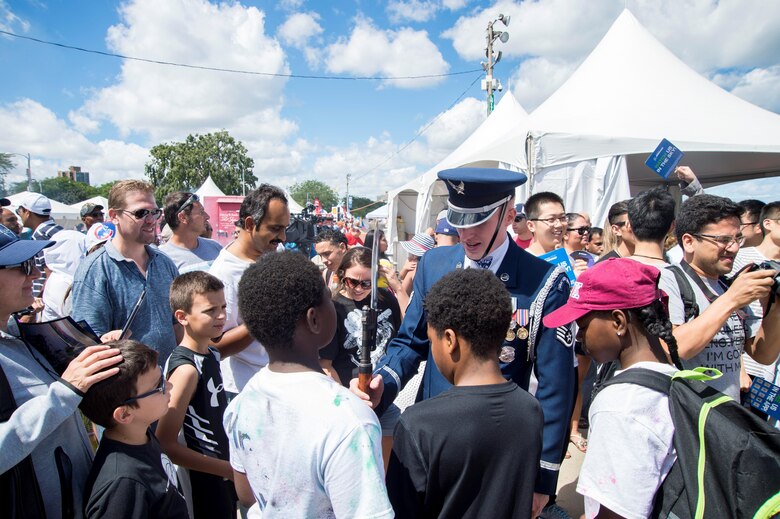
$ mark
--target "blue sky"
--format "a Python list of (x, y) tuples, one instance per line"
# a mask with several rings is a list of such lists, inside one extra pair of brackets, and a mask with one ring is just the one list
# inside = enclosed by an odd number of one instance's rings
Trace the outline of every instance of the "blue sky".
[[(484, 27), (500, 13), (512, 15), (509, 42), (496, 45), (505, 54), (495, 73), (529, 113), (561, 85), (594, 47), (626, 5), (651, 32), (691, 67), (733, 93), (769, 110), (780, 112), (780, 3), (755, 0), (706, 1), (542, 0), (534, 2), (503, 1), (488, 3), (470, 0), (304, 1), (210, 3), (204, 0), (54, 1), (30, 0), (0, 1), (0, 29), (33, 38), (129, 56), (213, 67), (296, 75), (397, 77), (477, 71), (484, 56)], [(347, 172), (353, 176), (350, 192), (373, 197), (417, 177), (459, 145), (485, 118), (484, 93), (479, 89), (479, 72), (425, 79), (397, 81), (322, 80), (234, 74), (169, 67), (74, 51), (0, 35), (0, 66), (4, 72), (0, 96), (0, 152), (32, 153), (34, 177), (44, 178), (75, 164), (92, 173), (93, 183), (142, 176), (149, 149), (156, 144), (224, 128), (244, 142), (255, 161), (255, 174), (262, 180), (286, 186), (308, 179), (321, 179), (343, 194)], [(768, 200), (778, 198), (780, 183), (773, 180), (718, 188), (710, 191), (738, 198), (754, 196)], [(11, 180), (20, 180), (25, 169), (21, 158)], [(410, 145), (398, 151), (434, 120), (433, 124)]]

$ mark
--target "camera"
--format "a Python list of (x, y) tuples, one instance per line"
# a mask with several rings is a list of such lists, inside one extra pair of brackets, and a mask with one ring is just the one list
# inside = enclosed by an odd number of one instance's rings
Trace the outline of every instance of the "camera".
[(738, 275), (744, 272), (749, 272), (759, 270), (772, 270), (775, 272), (773, 278), (773, 283), (771, 292), (777, 296), (780, 295), (780, 262), (772, 260), (750, 264), (742, 269), (738, 274)]

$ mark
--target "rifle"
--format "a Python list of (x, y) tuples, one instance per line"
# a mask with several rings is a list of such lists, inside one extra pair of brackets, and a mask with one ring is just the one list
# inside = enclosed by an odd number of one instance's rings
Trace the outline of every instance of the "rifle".
[(367, 394), (373, 371), (373, 367), (371, 359), (371, 353), (375, 347), (376, 343), (377, 321), (378, 310), (377, 305), (378, 258), (379, 250), (378, 222), (375, 222), (374, 229), (374, 238), (372, 244), (371, 267), (371, 287), (370, 304), (363, 307), (361, 320), (362, 324), (362, 336), (361, 347), (359, 353), (358, 376), (358, 388)]

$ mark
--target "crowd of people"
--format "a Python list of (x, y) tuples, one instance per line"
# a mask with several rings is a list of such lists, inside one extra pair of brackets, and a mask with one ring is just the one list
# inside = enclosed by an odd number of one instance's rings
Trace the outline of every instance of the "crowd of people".
[[(33, 193), (12, 212), (4, 198), (0, 235), (0, 505), (5, 517), (468, 517), (569, 517), (555, 500), (561, 466), (572, 447), (586, 453), (577, 484), (587, 517), (651, 517), (660, 487), (677, 459), (674, 444), (675, 427), (666, 398), (638, 385), (611, 385), (606, 381), (638, 368), (669, 375), (701, 366), (719, 372), (705, 383), (748, 408), (751, 376), (779, 384), (780, 312), (773, 303), (780, 271), (765, 262), (780, 261), (780, 202), (734, 201), (704, 193), (689, 167), (676, 169), (687, 199), (678, 207), (667, 187), (653, 188), (612, 206), (601, 228), (577, 208), (566, 208), (560, 194), (540, 191), (519, 204), (514, 191), (527, 180), (523, 174), (488, 168), (459, 168), (438, 173), (448, 192), (447, 208), (427, 231), (403, 237), (403, 257), (391, 257), (384, 232), (326, 220), (318, 226), (312, 257), (283, 249), (291, 216), (284, 190), (265, 183), (247, 194), (240, 207), (235, 238), (224, 247), (210, 238), (209, 216), (196, 193), (172, 192), (158, 208), (153, 186), (140, 180), (120, 180), (110, 191), (107, 207), (88, 203), (80, 210), (85, 232), (62, 229), (51, 216), (51, 202)], [(20, 327), (69, 317), (95, 334), (101, 342), (77, 350), (62, 374), (55, 371), (38, 347), (20, 339)], [(356, 382), (363, 344), (363, 309), (371, 303), (372, 288), (377, 288), (375, 346), (370, 355), (375, 372), (366, 388)], [(596, 395), (584, 382), (596, 371)], [(550, 258), (564, 250), (565, 264)], [(372, 280), (372, 261), (378, 264), (378, 277)]]

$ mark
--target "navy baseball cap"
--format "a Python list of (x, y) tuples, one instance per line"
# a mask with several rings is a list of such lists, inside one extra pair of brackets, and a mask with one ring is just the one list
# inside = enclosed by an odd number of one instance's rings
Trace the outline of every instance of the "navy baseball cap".
[(54, 244), (54, 241), (38, 240), (22, 240), (14, 233), (1, 224), (0, 227), (0, 266), (18, 265), (33, 257), (42, 250)]
[(525, 210), (525, 205), (521, 203), (515, 205), (515, 208), (517, 215), (523, 218), (527, 218), (527, 216)]
[(438, 234), (450, 236), (458, 236), (458, 231), (445, 219), (440, 220), (435, 229), (435, 234), (439, 235)]
[(502, 169), (492, 168), (457, 168), (440, 171), (437, 177), (444, 181), (449, 192), (447, 220), (451, 225), (457, 228), (467, 228), (477, 226), (488, 219), (504, 204), (514, 196), (515, 188), (525, 183), (528, 179), (524, 174)]

